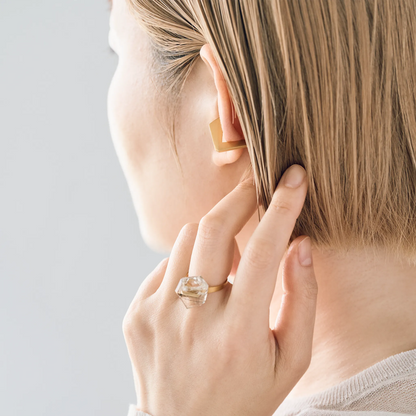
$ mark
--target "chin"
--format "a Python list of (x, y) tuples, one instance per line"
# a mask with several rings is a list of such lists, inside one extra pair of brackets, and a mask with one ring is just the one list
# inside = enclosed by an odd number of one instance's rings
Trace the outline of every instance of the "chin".
[(167, 255), (171, 252), (173, 245), (171, 242), (166, 241), (165, 237), (160, 235), (153, 229), (149, 225), (146, 221), (139, 219), (139, 225), (140, 231), (142, 238), (146, 245), (153, 251)]

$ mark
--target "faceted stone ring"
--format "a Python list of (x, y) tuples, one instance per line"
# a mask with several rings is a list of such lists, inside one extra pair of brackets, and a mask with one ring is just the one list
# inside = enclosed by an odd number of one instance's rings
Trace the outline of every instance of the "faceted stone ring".
[(216, 286), (209, 286), (207, 282), (200, 276), (188, 276), (181, 279), (176, 287), (175, 291), (184, 304), (187, 309), (190, 308), (203, 305), (205, 303), (208, 293), (216, 292), (224, 288), (229, 283), (228, 279), (220, 285)]

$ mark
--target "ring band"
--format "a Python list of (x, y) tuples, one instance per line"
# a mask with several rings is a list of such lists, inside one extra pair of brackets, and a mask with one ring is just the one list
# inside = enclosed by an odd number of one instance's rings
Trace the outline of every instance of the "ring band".
[(214, 286), (209, 286), (207, 282), (200, 276), (188, 276), (181, 278), (175, 290), (176, 293), (182, 301), (187, 309), (197, 306), (201, 306), (205, 303), (208, 293), (212, 293), (223, 289), (226, 285), (230, 283), (227, 278), (222, 284)]
[(222, 284), (215, 286), (209, 286), (207, 294), (208, 293), (212, 293), (218, 291), (222, 289), (229, 283), (228, 278), (227, 280), (222, 283)]

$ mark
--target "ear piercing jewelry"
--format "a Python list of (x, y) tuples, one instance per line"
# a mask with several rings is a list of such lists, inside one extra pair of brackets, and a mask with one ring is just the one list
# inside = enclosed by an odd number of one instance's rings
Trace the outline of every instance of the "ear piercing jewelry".
[(209, 125), (214, 147), (217, 152), (222, 152), (235, 149), (247, 147), (245, 140), (234, 141), (228, 142), (222, 142), (223, 133), (219, 117), (217, 119), (210, 123)]

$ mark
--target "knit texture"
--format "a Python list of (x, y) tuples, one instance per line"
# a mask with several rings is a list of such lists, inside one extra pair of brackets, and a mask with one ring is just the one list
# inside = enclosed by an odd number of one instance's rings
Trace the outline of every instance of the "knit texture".
[(307, 396), (292, 399), (286, 398), (276, 411), (273, 416), (293, 416), (297, 415), (320, 416), (330, 416), (363, 415), (367, 416), (394, 415), (416, 415), (416, 348), (389, 357), (381, 361), (350, 378), (322, 392)]
[(136, 406), (134, 404), (130, 404), (129, 409), (128, 416), (152, 416), (142, 411), (137, 410)]

